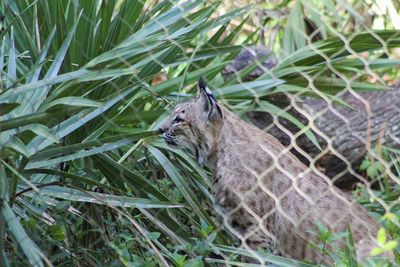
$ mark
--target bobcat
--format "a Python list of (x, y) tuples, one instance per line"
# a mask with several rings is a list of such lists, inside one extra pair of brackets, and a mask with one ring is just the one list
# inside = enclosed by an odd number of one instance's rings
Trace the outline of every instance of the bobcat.
[[(313, 232), (318, 233), (318, 226), (323, 225), (331, 232), (345, 232), (351, 228), (358, 261), (369, 256), (371, 249), (377, 246), (375, 238), (380, 227), (377, 221), (372, 218), (363, 207), (351, 201), (350, 198), (326, 180), (308, 168), (291, 154), (283, 145), (270, 135), (240, 119), (226, 108), (219, 105), (202, 78), (198, 84), (199, 93), (197, 97), (190, 101), (177, 105), (170, 117), (160, 128), (164, 139), (169, 145), (184, 147), (192, 151), (201, 167), (207, 164), (214, 173), (214, 182), (212, 191), (219, 205), (224, 208), (223, 216), (229, 230), (241, 240), (242, 246), (256, 250), (258, 247), (274, 249), (280, 254), (296, 259), (328, 264), (332, 263), (331, 257), (310, 246), (310, 242), (318, 245), (318, 239)], [(337, 240), (333, 243), (342, 249), (346, 242), (342, 240)], [(326, 245), (326, 251), (333, 249), (332, 243)], [(390, 252), (384, 255), (393, 258)]]

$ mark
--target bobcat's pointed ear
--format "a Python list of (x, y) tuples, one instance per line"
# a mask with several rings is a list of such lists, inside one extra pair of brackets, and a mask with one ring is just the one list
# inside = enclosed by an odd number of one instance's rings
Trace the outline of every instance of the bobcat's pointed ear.
[(210, 120), (215, 120), (222, 119), (222, 112), (214, 96), (207, 86), (205, 80), (202, 78), (199, 79), (198, 86), (199, 100), (204, 112), (207, 114), (207, 118)]

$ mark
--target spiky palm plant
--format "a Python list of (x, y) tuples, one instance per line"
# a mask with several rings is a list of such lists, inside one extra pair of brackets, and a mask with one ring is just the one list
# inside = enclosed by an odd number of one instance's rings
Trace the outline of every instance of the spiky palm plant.
[[(157, 127), (175, 102), (183, 100), (194, 92), (193, 85), (202, 75), (207, 78), (219, 97), (228, 105), (238, 111), (263, 110), (288, 117), (294, 123), (304, 128), (305, 133), (316, 142), (312, 132), (277, 106), (265, 99), (270, 93), (302, 91), (311, 95), (316, 93), (305, 87), (304, 74), (315, 78), (314, 85), (329, 95), (347, 86), (343, 81), (331, 75), (319, 50), (330, 57), (332, 65), (352, 71), (364, 67), (351, 59), (340, 38), (332, 38), (301, 49), (286, 58), (272, 71), (252, 82), (238, 84), (235, 79), (223, 81), (219, 73), (239, 51), (241, 46), (233, 45), (250, 9), (242, 8), (218, 17), (211, 16), (220, 4), (197, 0), (181, 2), (169, 0), (152, 3), (144, 1), (72, 1), (19, 0), (0, 3), (0, 13), (5, 15), (0, 34), (0, 266), (45, 265), (70, 266), (153, 266), (174, 264), (178, 266), (200, 266), (204, 263), (215, 265), (223, 259), (232, 262), (247, 252), (232, 247), (234, 241), (212, 216), (213, 199), (208, 190), (212, 184), (209, 172), (200, 168), (194, 160), (182, 151), (171, 149), (154, 136), (158, 135)], [(384, 40), (389, 48), (400, 45), (400, 37), (396, 31), (353, 34), (348, 45), (356, 52), (381, 49), (380, 40)], [(266, 254), (265, 261), (291, 267), (294, 261)], [(378, 87), (355, 81), (353, 87), (359, 90), (372, 90)], [(240, 26), (232, 27), (228, 23), (234, 18), (244, 18)], [(251, 66), (237, 75), (243, 76), (255, 67)]]

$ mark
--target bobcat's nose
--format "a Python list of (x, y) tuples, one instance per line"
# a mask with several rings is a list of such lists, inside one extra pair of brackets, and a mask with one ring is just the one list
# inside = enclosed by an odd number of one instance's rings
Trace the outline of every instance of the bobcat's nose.
[(167, 132), (168, 131), (168, 127), (163, 125), (161, 126), (160, 126), (159, 130), (161, 134), (163, 134)]
[(161, 134), (162, 134), (166, 133), (169, 129), (169, 125), (168, 121), (165, 121), (160, 125), (159, 130)]

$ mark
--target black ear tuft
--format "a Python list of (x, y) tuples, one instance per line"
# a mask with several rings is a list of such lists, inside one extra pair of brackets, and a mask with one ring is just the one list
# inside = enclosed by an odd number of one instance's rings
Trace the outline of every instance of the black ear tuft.
[(198, 85), (199, 89), (206, 91), (207, 86), (206, 82), (202, 76), (199, 80)]
[(204, 111), (206, 112), (208, 120), (210, 120), (214, 121), (222, 118), (222, 112), (219, 106), (215, 97), (209, 89), (204, 78), (200, 78), (198, 84), (199, 96), (199, 100), (202, 106)]
[(200, 95), (204, 95), (209, 99), (210, 103), (212, 99), (213, 100), (216, 101), (216, 99), (212, 92), (210, 90), (207, 86), (207, 84), (204, 78), (202, 76), (199, 80), (198, 85), (199, 93)]

